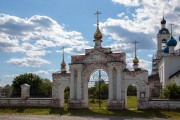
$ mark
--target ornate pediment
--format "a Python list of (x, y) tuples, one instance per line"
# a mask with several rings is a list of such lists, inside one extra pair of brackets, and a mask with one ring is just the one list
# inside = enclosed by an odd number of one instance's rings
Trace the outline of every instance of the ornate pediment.
[(90, 52), (89, 50), (89, 53), (85, 55), (82, 55), (72, 56), (72, 62), (73, 64), (82, 63), (106, 63), (110, 61), (111, 62), (118, 62), (122, 61), (125, 62), (125, 54), (123, 53), (110, 53), (112, 52), (106, 53), (103, 48), (102, 50), (100, 49), (96, 49), (92, 50), (92, 48)]
[(106, 63), (107, 61), (107, 57), (103, 52), (96, 50), (93, 51), (93, 52), (88, 55), (87, 54), (83, 62), (86, 63)]

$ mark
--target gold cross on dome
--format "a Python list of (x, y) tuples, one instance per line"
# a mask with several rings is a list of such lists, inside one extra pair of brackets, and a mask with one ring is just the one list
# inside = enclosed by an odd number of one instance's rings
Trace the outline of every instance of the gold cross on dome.
[(171, 37), (172, 35), (172, 28), (174, 24), (171, 23), (170, 25), (171, 27)]
[(133, 43), (135, 44), (135, 52), (135, 56), (137, 56), (137, 52), (136, 51), (137, 51), (136, 46), (137, 42), (138, 44), (139, 42), (135, 40)]
[(62, 49), (62, 55), (64, 61), (64, 47), (65, 49), (64, 45), (61, 49)]
[(97, 25), (99, 25), (99, 15), (102, 13), (98, 11), (94, 14), (97, 16)]

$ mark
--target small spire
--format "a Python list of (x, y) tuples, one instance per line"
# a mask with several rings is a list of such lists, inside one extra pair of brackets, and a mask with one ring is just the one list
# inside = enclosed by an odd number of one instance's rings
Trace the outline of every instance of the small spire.
[(163, 12), (163, 20), (164, 18), (164, 10)]
[(172, 35), (172, 28), (174, 24), (171, 23), (170, 25), (171, 27), (171, 37)]
[(164, 10), (163, 12), (163, 21), (162, 19), (161, 24), (166, 24), (166, 20), (164, 18)]
[(102, 33), (100, 32), (99, 25), (99, 15), (102, 13), (98, 11), (94, 14), (97, 16), (97, 25), (96, 32), (94, 34), (94, 39), (97, 40), (101, 40), (102, 38)]
[(133, 43), (135, 44), (135, 56), (133, 61), (134, 65), (138, 65), (139, 61), (137, 57), (137, 53), (136, 44), (138, 43), (140, 43), (135, 40)]
[(61, 72), (66, 72), (66, 64), (64, 60), (64, 45), (62, 48), (62, 57), (61, 68)]
[(97, 16), (97, 26), (99, 26), (99, 15), (102, 13), (98, 11), (94, 14)]

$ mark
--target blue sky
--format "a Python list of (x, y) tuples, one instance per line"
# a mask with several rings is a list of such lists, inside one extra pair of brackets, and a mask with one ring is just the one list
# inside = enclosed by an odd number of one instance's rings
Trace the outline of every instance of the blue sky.
[[(179, 25), (180, 17), (180, 0), (151, 0), (147, 1), (143, 0), (72, 0), (50, 0), (52, 1), (44, 0), (31, 0), (27, 1), (23, 0), (0, 0), (0, 67), (1, 65), (0, 73), (1, 85), (11, 84), (14, 77), (20, 74), (31, 72), (35, 73), (45, 78), (52, 80), (51, 73), (59, 70), (62, 56), (61, 50), (62, 46), (66, 46), (65, 53), (65, 59), (67, 64), (70, 63), (70, 55), (83, 54), (85, 48), (90, 48), (94, 46), (93, 35), (95, 31), (96, 17), (94, 14), (97, 10), (101, 12), (100, 19), (100, 28), (103, 35), (103, 41), (102, 45), (105, 47), (111, 47), (114, 52), (125, 52), (127, 55), (127, 59), (128, 67), (132, 67), (132, 61), (134, 53), (134, 45), (131, 43), (135, 40), (139, 41), (138, 48), (138, 56), (140, 60), (140, 66), (151, 71), (151, 57), (156, 51), (156, 36), (160, 28), (161, 28), (160, 23), (164, 11), (167, 24), (167, 28), (170, 28), (169, 24), (171, 23), (175, 24), (173, 28), (173, 35), (177, 41), (180, 34), (180, 23)], [(180, 47), (179, 41), (176, 50)]]

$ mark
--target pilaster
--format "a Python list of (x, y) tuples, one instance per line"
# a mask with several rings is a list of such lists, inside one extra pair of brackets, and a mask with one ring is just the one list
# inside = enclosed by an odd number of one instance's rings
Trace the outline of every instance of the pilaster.
[(82, 79), (82, 73), (81, 75), (83, 68), (81, 64), (79, 65), (78, 66), (78, 73), (77, 86), (77, 100), (81, 100), (82, 96), (81, 97), (82, 89), (81, 90), (82, 86), (81, 88), (82, 81), (81, 77)]
[(109, 97), (109, 100), (113, 100), (113, 87), (112, 74), (112, 68), (109, 68), (108, 70), (109, 74), (108, 72), (109, 76), (109, 90), (108, 88), (109, 95), (108, 93)]
[[(73, 67), (69, 68), (73, 71), (70, 72), (72, 72), (71, 77), (71, 82), (70, 86), (71, 84), (70, 93), (70, 100), (68, 102), (68, 108), (77, 108), (75, 109), (87, 108), (87, 103), (86, 105), (85, 101), (82, 100), (82, 75), (83, 65), (81, 64), (73, 64)], [(75, 78), (74, 77), (75, 74), (74, 71), (77, 71), (77, 82), (74, 81)], [(75, 91), (74, 93), (75, 89), (77, 91), (76, 94), (75, 96)], [(74, 96), (78, 97), (77, 98), (76, 100)]]
[(70, 81), (70, 99), (74, 99), (74, 70), (71, 66), (70, 69), (71, 74)]
[(117, 69), (117, 100), (121, 100), (121, 80), (122, 82), (121, 75), (121, 68), (119, 66)]

